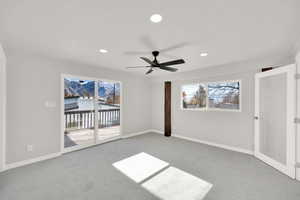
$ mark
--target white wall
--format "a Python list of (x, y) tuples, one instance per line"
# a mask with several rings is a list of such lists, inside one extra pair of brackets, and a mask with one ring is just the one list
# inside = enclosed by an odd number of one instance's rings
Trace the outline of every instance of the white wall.
[(4, 168), (5, 147), (4, 140), (5, 124), (4, 119), (5, 121), (5, 93), (6, 71), (5, 73), (6, 67), (6, 59), (3, 48), (2, 47), (0, 43), (0, 170), (1, 172)]
[[(114, 71), (109, 69), (61, 60), (56, 60), (39, 56), (28, 55), (8, 54), (7, 59), (7, 136), (6, 141), (7, 145), (6, 154), (8, 164), (42, 156), (60, 151), (60, 77), (61, 73), (100, 78), (118, 80), (122, 81), (124, 98), (123, 117), (123, 130), (125, 134), (152, 129), (163, 130), (164, 106), (164, 80), (172, 80), (172, 119), (173, 133), (192, 138), (253, 151), (253, 142), (254, 138), (253, 127), (254, 97), (254, 75), (259, 67), (293, 63), (293, 58), (287, 55), (267, 57), (250, 61), (235, 63), (207, 68), (194, 71), (173, 74), (166, 76), (153, 77), (151, 81), (143, 76), (138, 76), (124, 72)], [(232, 80), (234, 79), (242, 80), (242, 112), (221, 112), (213, 111), (207, 112), (185, 111), (180, 110), (180, 84), (196, 81), (213, 81)], [(45, 101), (54, 101), (58, 104), (56, 108), (45, 108)], [(27, 152), (26, 147), (29, 143), (34, 146), (34, 152)]]
[[(253, 121), (254, 113), (254, 75), (258, 69), (265, 66), (282, 65), (288, 64), (293, 62), (293, 58), (289, 56), (274, 56), (261, 59), (257, 59), (253, 61), (247, 61), (238, 63), (234, 63), (190, 72), (179, 73), (172, 76), (167, 76), (159, 77), (154, 79), (152, 85), (152, 128), (163, 131), (163, 125), (164, 109), (163, 80), (172, 80), (172, 132), (179, 135), (190, 138), (233, 147), (249, 151), (253, 151), (254, 147), (254, 125)], [(226, 80), (242, 80), (242, 112), (198, 111), (184, 111), (180, 109), (180, 86), (185, 83), (190, 83), (196, 81), (202, 82), (211, 81), (223, 81)]]
[[(50, 154), (59, 152), (61, 135), (60, 128), (60, 105), (61, 73), (91, 77), (118, 80), (122, 82), (123, 90), (123, 105), (122, 109), (123, 113), (123, 128), (124, 134), (139, 132), (150, 128), (150, 96), (149, 92), (150, 88), (150, 84), (146, 80), (144, 76), (137, 76), (125, 72), (109, 70), (111, 69), (89, 66), (83, 64), (51, 59), (38, 56), (7, 54), (7, 61), (7, 137), (6, 135), (7, 150), (6, 155), (8, 164)], [(52, 108), (45, 107), (45, 101), (55, 101), (58, 107)], [(26, 146), (29, 144), (33, 145), (34, 152), (27, 152)]]

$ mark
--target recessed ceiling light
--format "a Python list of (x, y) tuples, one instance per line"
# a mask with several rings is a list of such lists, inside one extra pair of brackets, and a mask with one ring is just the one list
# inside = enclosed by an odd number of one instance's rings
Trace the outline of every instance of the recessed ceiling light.
[(102, 53), (106, 53), (109, 52), (105, 49), (100, 49), (99, 52)]
[(204, 57), (208, 56), (208, 53), (207, 52), (202, 52), (204, 53), (200, 53), (201, 58), (202, 57)]
[(162, 21), (162, 16), (158, 14), (153, 14), (150, 18), (150, 20), (154, 23), (158, 23)]

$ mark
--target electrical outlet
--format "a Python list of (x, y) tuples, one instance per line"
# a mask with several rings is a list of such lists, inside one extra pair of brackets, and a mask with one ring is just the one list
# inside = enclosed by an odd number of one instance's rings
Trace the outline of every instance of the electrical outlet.
[(27, 150), (28, 152), (32, 152), (33, 150), (33, 145), (27, 145)]

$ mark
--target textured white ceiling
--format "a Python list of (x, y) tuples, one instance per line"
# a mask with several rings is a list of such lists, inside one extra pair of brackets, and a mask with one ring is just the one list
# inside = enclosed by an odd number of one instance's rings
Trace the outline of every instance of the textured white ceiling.
[[(243, 60), (254, 58), (259, 56), (284, 52), (293, 52), (299, 32), (299, 0), (229, 0), (225, 1), (215, 0), (191, 0), (187, 1), (177, 0), (133, 0), (127, 1), (105, 0), (21, 0), (0, 0), (0, 41), (8, 51), (23, 51), (36, 53), (55, 58), (69, 59), (80, 63), (123, 70), (128, 66), (142, 65), (145, 63), (135, 55), (126, 55), (127, 51), (149, 51), (164, 48), (183, 43), (189, 43), (185, 47), (170, 51), (167, 57), (161, 56), (160, 60), (165, 61), (171, 58), (184, 58), (187, 63), (178, 67), (183, 71), (190, 70)], [(163, 17), (163, 21), (158, 24), (154, 24), (149, 21), (149, 16), (154, 13), (160, 13)], [(110, 50), (107, 54), (97, 53), (100, 48)], [(203, 51), (208, 52), (209, 56), (204, 58), (199, 55)], [(144, 73), (143, 69), (137, 69), (140, 73)], [(169, 72), (160, 72), (152, 74), (160, 74)], [(151, 58), (150, 54), (143, 55)]]

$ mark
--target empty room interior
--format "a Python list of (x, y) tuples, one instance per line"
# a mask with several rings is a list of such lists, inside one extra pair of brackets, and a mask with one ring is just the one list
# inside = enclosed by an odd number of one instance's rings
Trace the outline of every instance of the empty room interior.
[(79, 0), (60, 1), (56, 0), (0, 0), (0, 200), (223, 200), (300, 200), (300, 0), (231, 0), (225, 1), (133, 0), (129, 1)]

